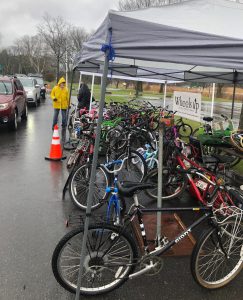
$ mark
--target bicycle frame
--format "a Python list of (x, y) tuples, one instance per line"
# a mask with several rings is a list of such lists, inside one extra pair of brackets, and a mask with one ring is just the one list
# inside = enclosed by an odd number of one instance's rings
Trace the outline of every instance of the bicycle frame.
[[(201, 192), (190, 174), (187, 174), (188, 179), (190, 184), (191, 192), (191, 193), (195, 195), (198, 201), (199, 200), (203, 205), (207, 205), (207, 199), (208, 192), (212, 192), (209, 190), (212, 188), (212, 184), (205, 182), (205, 187), (203, 191), (204, 192)], [(176, 159), (179, 164), (184, 170), (185, 170), (189, 169), (186, 167), (185, 161), (187, 162), (193, 167), (202, 171), (208, 176), (210, 177), (212, 182), (216, 183), (217, 179), (215, 175), (199, 165), (195, 162), (191, 160), (183, 154), (176, 154)], [(217, 191), (217, 202), (219, 202), (225, 205), (226, 205), (225, 201), (220, 191)], [(226, 192), (227, 201), (228, 199), (232, 206), (234, 204), (230, 196)]]

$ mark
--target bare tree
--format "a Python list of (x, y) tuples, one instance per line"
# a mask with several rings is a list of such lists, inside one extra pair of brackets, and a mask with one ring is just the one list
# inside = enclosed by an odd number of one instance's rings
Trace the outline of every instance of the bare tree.
[(17, 41), (18, 45), (21, 50), (22, 54), (26, 57), (29, 62), (35, 73), (43, 73), (48, 55), (48, 47), (39, 33), (38, 35), (32, 36), (25, 35)]
[(90, 35), (87, 32), (84, 28), (73, 26), (72, 25), (69, 29), (68, 40), (69, 49), (72, 59), (74, 56), (74, 55), (82, 49), (83, 43), (87, 41)]
[(76, 55), (82, 48), (84, 42), (87, 41), (90, 35), (91, 34), (88, 34), (84, 28), (74, 26), (70, 25), (67, 30), (67, 49), (66, 47), (67, 54), (61, 61), (63, 65), (66, 63), (66, 59), (67, 61), (68, 71), (70, 71), (70, 63), (72, 63), (73, 62)]
[(56, 62), (56, 77), (58, 81), (58, 79), (60, 75), (60, 63), (64, 56), (66, 51), (67, 51), (67, 34), (69, 26), (69, 24), (61, 17), (52, 17), (48, 14), (45, 14), (43, 18), (43, 22), (38, 27), (39, 34), (44, 38), (46, 44), (50, 47), (51, 51), (55, 58)]

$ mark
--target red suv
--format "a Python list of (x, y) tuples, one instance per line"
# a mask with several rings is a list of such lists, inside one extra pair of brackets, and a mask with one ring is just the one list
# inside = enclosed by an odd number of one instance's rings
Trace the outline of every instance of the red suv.
[(0, 77), (0, 123), (7, 123), (9, 128), (13, 130), (17, 130), (17, 122), (19, 118), (26, 120), (28, 115), (27, 101), (26, 94), (22, 85), (20, 81), (16, 78), (4, 77)]

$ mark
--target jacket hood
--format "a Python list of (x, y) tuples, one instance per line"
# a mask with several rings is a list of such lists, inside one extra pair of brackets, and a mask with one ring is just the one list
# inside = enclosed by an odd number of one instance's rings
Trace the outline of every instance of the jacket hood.
[(62, 83), (66, 83), (66, 79), (65, 81), (64, 77), (61, 77), (58, 82), (58, 86), (59, 85)]

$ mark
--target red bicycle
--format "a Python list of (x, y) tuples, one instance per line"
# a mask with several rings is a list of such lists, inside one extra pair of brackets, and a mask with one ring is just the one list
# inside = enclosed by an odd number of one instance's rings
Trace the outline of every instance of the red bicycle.
[[(216, 209), (222, 206), (235, 205), (239, 207), (243, 207), (243, 194), (241, 190), (224, 183), (224, 179), (223, 176), (218, 176), (213, 172), (202, 166), (193, 159), (188, 157), (188, 153), (176, 147), (174, 143), (169, 143), (166, 148), (166, 151), (164, 159), (164, 164), (162, 180), (162, 200), (168, 200), (177, 198), (183, 194), (188, 186), (190, 194), (204, 205), (208, 205), (208, 198), (212, 199)], [(147, 183), (151, 183), (156, 184), (156, 187), (152, 189), (146, 190), (147, 195), (157, 200), (157, 197), (158, 169), (155, 169), (148, 173), (144, 180)], [(219, 184), (223, 187), (219, 190), (217, 190), (216, 194), (212, 196), (215, 185)], [(212, 158), (212, 163), (216, 164), (219, 169), (221, 161), (216, 162)]]

